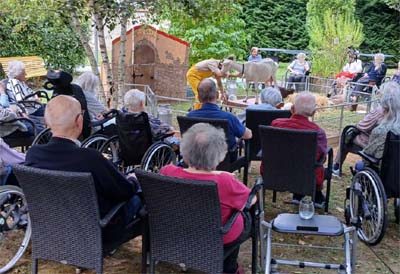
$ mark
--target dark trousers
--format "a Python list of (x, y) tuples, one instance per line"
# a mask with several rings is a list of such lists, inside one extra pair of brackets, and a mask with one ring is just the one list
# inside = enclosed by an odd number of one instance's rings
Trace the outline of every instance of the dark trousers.
[[(304, 79), (304, 75), (290, 75), (288, 79), (288, 84), (289, 82), (288, 88), (291, 88), (292, 85), (294, 85), (294, 89), (297, 91), (300, 91), (300, 89), (304, 89), (303, 84), (300, 84), (301, 83), (302, 83)], [(297, 84), (298, 82), (299, 84)]]
[(250, 215), (248, 214), (247, 216), (243, 215), (244, 217), (244, 229), (241, 235), (234, 242), (224, 245), (224, 252), (230, 251), (230, 254), (224, 259), (223, 268), (223, 272), (226, 273), (236, 273), (238, 266), (237, 261), (241, 244), (248, 239), (251, 233), (252, 220), (251, 219)]

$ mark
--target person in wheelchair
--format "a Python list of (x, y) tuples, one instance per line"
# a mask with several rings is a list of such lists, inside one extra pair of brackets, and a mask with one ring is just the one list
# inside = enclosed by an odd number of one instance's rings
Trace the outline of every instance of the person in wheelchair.
[[(138, 113), (146, 112), (147, 115), (149, 119), (150, 126), (153, 139), (158, 140), (162, 139), (171, 145), (179, 145), (179, 140), (175, 137), (171, 136), (174, 134), (175, 130), (172, 126), (166, 123), (155, 117), (149, 113), (147, 113), (145, 109), (145, 104), (146, 98), (145, 93), (137, 89), (131, 89), (125, 93), (124, 98), (124, 103), (123, 112), (134, 113), (140, 114)], [(166, 136), (170, 137), (165, 138)]]
[[(184, 161), (188, 166), (188, 168), (179, 167), (172, 165), (167, 165), (161, 169), (160, 174), (173, 177), (195, 180), (212, 181), (217, 184), (219, 199), (220, 197), (222, 224), (225, 224), (231, 215), (237, 210), (242, 211), (246, 204), (250, 193), (250, 189), (246, 187), (243, 183), (237, 180), (233, 174), (222, 171), (217, 171), (216, 168), (220, 162), (222, 162), (227, 151), (227, 145), (223, 129), (218, 129), (206, 123), (199, 123), (194, 125), (184, 133), (181, 143), (181, 152)], [(240, 244), (249, 236), (251, 225), (251, 219), (241, 214), (236, 219), (228, 233), (223, 236), (224, 248), (236, 246), (235, 251), (224, 260), (223, 269), (223, 273), (244, 273), (242, 267), (237, 265), (237, 259), (239, 254)], [(254, 197), (250, 203), (256, 204), (256, 198)]]
[(358, 83), (363, 85), (356, 85), (355, 87), (355, 91), (360, 92), (361, 92), (365, 89), (365, 85), (375, 85), (379, 88), (382, 81), (386, 74), (387, 69), (386, 65), (384, 62), (385, 55), (381, 53), (378, 53), (374, 55), (374, 60), (371, 64), (366, 72), (361, 78), (357, 80), (357, 84)]
[[(349, 48), (348, 51), (348, 61), (343, 68), (342, 71), (335, 76), (336, 80), (334, 84), (334, 95), (343, 93), (338, 91), (338, 90), (342, 91), (342, 90), (346, 84), (346, 82), (350, 80), (355, 79), (359, 73), (362, 73), (362, 62), (358, 57), (359, 52), (353, 48)], [(330, 95), (332, 94), (328, 94), (328, 98)]]
[(228, 144), (228, 149), (230, 158), (230, 162), (236, 161), (238, 156), (238, 149), (237, 142), (236, 138), (240, 138), (245, 140), (252, 138), (252, 134), (251, 130), (245, 127), (239, 120), (236, 116), (229, 112), (221, 110), (217, 103), (217, 99), (218, 95), (217, 88), (215, 82), (208, 78), (201, 81), (198, 87), (199, 94), (199, 99), (202, 105), (201, 109), (191, 111), (186, 115), (189, 117), (207, 118), (214, 119), (223, 119), (228, 120), (229, 124), (229, 136), (227, 136)]
[[(25, 165), (33, 167), (52, 170), (83, 172), (89, 172), (93, 177), (95, 187), (100, 211), (100, 217), (103, 218), (113, 207), (122, 202), (129, 201), (118, 216), (112, 223), (112, 227), (125, 225), (142, 214), (142, 202), (140, 196), (141, 189), (133, 172), (126, 177), (118, 171), (116, 167), (102, 156), (99, 152), (93, 149), (86, 149), (79, 146), (78, 138), (81, 134), (83, 123), (83, 116), (80, 103), (76, 99), (71, 96), (59, 95), (49, 101), (45, 111), (45, 116), (46, 122), (51, 129), (53, 134), (49, 143), (41, 145), (33, 146), (27, 151)], [(103, 232), (103, 240), (108, 241), (112, 241), (120, 235), (110, 235), (111, 227), (107, 226)]]
[[(328, 149), (327, 144), (327, 139), (325, 131), (316, 124), (308, 119), (313, 116), (316, 110), (316, 100), (314, 95), (309, 92), (302, 92), (297, 94), (292, 109), (292, 116), (289, 118), (283, 118), (275, 119), (271, 124), (272, 127), (293, 129), (310, 130), (317, 132), (317, 152), (316, 159), (321, 165), (316, 167), (315, 170), (316, 185), (317, 185), (315, 197), (315, 206), (322, 209), (325, 203), (325, 198), (322, 192), (324, 177), (324, 169), (323, 164), (325, 161)], [(295, 193), (294, 192), (292, 203), (298, 204), (303, 197)]]
[[(27, 96), (32, 96), (34, 93), (32, 89), (26, 84), (26, 74), (25, 67), (24, 63), (20, 61), (15, 60), (8, 63), (8, 77), (2, 81), (5, 87), (5, 93), (7, 97), (3, 97), (1, 104), (3, 107), (7, 107), (11, 104), (16, 104), (20, 101), (24, 101)], [(44, 113), (44, 105), (42, 105), (38, 108), (33, 108), (29, 112), (31, 115), (36, 116), (43, 117)], [(39, 102), (37, 96), (34, 96), (33, 99)]]
[[(370, 136), (374, 128), (378, 126), (384, 116), (384, 111), (381, 104), (376, 107), (371, 109), (371, 111), (360, 121), (354, 126), (346, 126), (341, 135), (346, 139), (340, 141), (340, 147), (336, 155), (334, 160), (333, 171), (333, 175), (338, 176), (341, 174), (341, 168), (349, 152), (356, 153), (364, 149), (367, 145), (369, 141)], [(389, 89), (384, 83), (379, 91), (378, 95), (381, 96)]]
[(17, 164), (23, 163), (25, 160), (25, 154), (17, 151), (9, 147), (0, 136), (0, 186), (7, 184), (16, 184), (16, 182), (15, 178), (12, 174), (12, 165)]
[[(384, 84), (382, 88), (384, 91), (383, 95), (381, 99), (381, 106), (383, 110), (383, 117), (380, 123), (377, 127), (373, 129), (367, 145), (363, 150), (364, 153), (377, 159), (381, 159), (383, 155), (385, 142), (386, 141), (387, 133), (390, 131), (396, 135), (400, 135), (400, 85), (393, 81), (391, 81)], [(359, 161), (356, 165), (356, 170), (361, 170), (365, 166), (365, 162)]]
[(306, 54), (302, 53), (298, 53), (295, 60), (289, 65), (287, 69), (290, 73), (288, 80), (289, 85), (288, 86), (289, 89), (293, 84), (295, 90), (298, 91), (298, 86), (296, 83), (304, 82), (304, 78), (310, 69), (309, 63), (306, 60)]
[(45, 83), (44, 87), (49, 90), (53, 90), (53, 97), (60, 95), (65, 95), (72, 96), (78, 100), (81, 106), (81, 109), (83, 113), (83, 125), (82, 134), (81, 138), (85, 139), (90, 136), (91, 132), (91, 128), (90, 117), (88, 110), (87, 103), (85, 96), (81, 87), (77, 85), (72, 83), (73, 78), (71, 74), (61, 70), (49, 70), (46, 75), (48, 82)]

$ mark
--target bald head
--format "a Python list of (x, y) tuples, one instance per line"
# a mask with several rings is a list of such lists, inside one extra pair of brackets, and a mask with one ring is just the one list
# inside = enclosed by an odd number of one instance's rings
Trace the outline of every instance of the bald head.
[(315, 97), (312, 93), (308, 92), (299, 92), (295, 98), (294, 105), (294, 113), (300, 115), (308, 117), (312, 116), (314, 114), (316, 106), (316, 101)]
[(201, 103), (215, 102), (217, 99), (217, 90), (215, 82), (209, 78), (205, 78), (207, 79), (203, 79), (199, 84), (198, 89), (199, 99)]
[(45, 119), (46, 123), (51, 129), (54, 136), (61, 136), (73, 138), (77, 138), (80, 134), (82, 129), (82, 125), (83, 119), (81, 113), (81, 106), (79, 102), (74, 97), (64, 95), (60, 95), (50, 100), (46, 107), (45, 114)]

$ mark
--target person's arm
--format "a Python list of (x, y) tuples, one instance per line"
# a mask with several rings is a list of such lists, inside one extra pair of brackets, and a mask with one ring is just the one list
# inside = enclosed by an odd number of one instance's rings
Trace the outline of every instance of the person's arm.
[(1, 137), (0, 140), (0, 162), (2, 162), (7, 165), (19, 164), (25, 161), (25, 154), (24, 154), (13, 149), (8, 146), (9, 145), (5, 143)]
[(5, 88), (4, 84), (0, 82), (0, 106), (2, 106), (4, 108), (8, 108), (10, 104), (9, 103), (9, 99), (7, 94)]
[(377, 126), (380, 120), (382, 119), (383, 115), (383, 111), (381, 107), (379, 107), (366, 115), (365, 115), (363, 119), (358, 122), (356, 126), (359, 130), (369, 135), (373, 129)]
[(247, 140), (247, 139), (251, 139), (252, 137), (252, 131), (246, 127), (245, 130), (244, 135), (243, 133), (242, 139)]
[(216, 75), (215, 74), (216, 78), (215, 76), (217, 83), (217, 85), (219, 89), (221, 96), (221, 98), (224, 102), (227, 98), (226, 97), (226, 94), (224, 90), (221, 77), (220, 77)]
[(288, 67), (287, 69), (291, 72), (294, 73), (293, 67), (295, 63), (295, 61), (292, 61), (292, 62)]
[(310, 67), (309, 68), (309, 64), (306, 60), (304, 67), (305, 69), (304, 73), (305, 71), (305, 73), (309, 71)]
[(362, 61), (361, 60), (357, 60), (356, 65), (356, 73), (361, 73), (362, 71)]

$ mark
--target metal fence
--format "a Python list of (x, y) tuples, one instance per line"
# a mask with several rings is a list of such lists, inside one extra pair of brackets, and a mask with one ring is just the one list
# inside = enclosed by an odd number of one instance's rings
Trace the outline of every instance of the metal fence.
[[(378, 104), (378, 99), (370, 97), (366, 100), (362, 100), (357, 103), (357, 111), (351, 110), (355, 104), (346, 102), (341, 104), (323, 107), (317, 107), (316, 111), (312, 119), (316, 123), (325, 130), (328, 138), (340, 136), (341, 131), (346, 125), (355, 124), (359, 121), (369, 112), (371, 108), (375, 108)], [(147, 106), (147, 110), (155, 116), (166, 122), (167, 122), (177, 129), (179, 128), (178, 126), (176, 117), (180, 115), (185, 116), (188, 112), (192, 105), (193, 100), (161, 96), (155, 95), (149, 86), (132, 84), (127, 84), (127, 89), (136, 88), (146, 93)], [(236, 115), (243, 115), (245, 111), (245, 107), (239, 107), (221, 104), (220, 106), (223, 110), (231, 112)], [(168, 104), (160, 104), (159, 101), (168, 101)], [(324, 85), (315, 85), (315, 87), (320, 86), (324, 87)]]

